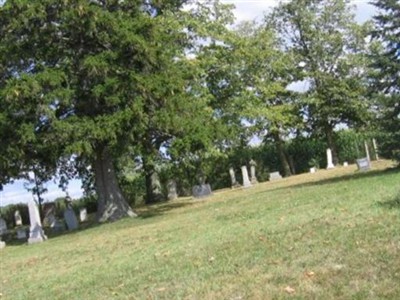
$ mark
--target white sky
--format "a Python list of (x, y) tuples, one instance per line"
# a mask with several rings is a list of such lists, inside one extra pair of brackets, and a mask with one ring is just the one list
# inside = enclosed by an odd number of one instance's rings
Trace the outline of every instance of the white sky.
[[(278, 5), (279, 1), (273, 0), (221, 0), (221, 2), (226, 3), (234, 4), (236, 7), (234, 11), (237, 21), (237, 22), (256, 19), (260, 20), (264, 17), (264, 12), (271, 10), (272, 7)], [(12, 184), (4, 186), (4, 191), (0, 192), (0, 207), (11, 203), (25, 203), (32, 199), (32, 194), (27, 192), (23, 185), (23, 181), (19, 180)], [(360, 0), (353, 0), (352, 2), (356, 7), (355, 13), (357, 22), (364, 22), (372, 17), (376, 10), (372, 5), (368, 4), (368, 1)], [(47, 183), (48, 192), (42, 196), (47, 201), (51, 201), (59, 197), (65, 196), (65, 193), (60, 190), (55, 183), (51, 182)], [(80, 198), (82, 195), (81, 184), (79, 180), (75, 180), (70, 182), (68, 190), (69, 194), (73, 199)], [(2, 1), (0, 0), (0, 5)]]

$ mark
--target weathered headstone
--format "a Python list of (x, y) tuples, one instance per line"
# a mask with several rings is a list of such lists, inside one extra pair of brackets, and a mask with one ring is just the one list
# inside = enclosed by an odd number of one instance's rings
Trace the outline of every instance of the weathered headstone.
[(269, 181), (273, 181), (282, 179), (282, 177), (279, 172), (280, 171), (275, 171), (277, 172), (272, 172), (268, 175), (270, 175), (269, 177)]
[(60, 232), (65, 231), (66, 227), (65, 229), (65, 223), (59, 220), (56, 220), (52, 227), (51, 227), (53, 232)]
[(343, 164), (343, 167), (348, 167), (348, 162), (346, 160)]
[(7, 233), (8, 231), (6, 221), (2, 218), (0, 218), (0, 236)]
[(370, 162), (367, 157), (359, 159), (356, 160), (357, 166), (359, 171), (366, 171), (370, 170), (371, 166), (370, 167)]
[(14, 214), (14, 218), (16, 226), (22, 226), (22, 218), (19, 210), (16, 210)]
[(252, 185), (249, 179), (248, 173), (247, 166), (242, 166), (241, 169), (242, 172), (243, 186), (245, 188), (251, 187)]
[(192, 191), (193, 197), (198, 198), (206, 197), (212, 195), (212, 193), (211, 188), (209, 184), (200, 184), (202, 185), (197, 185), (192, 188)]
[(366, 158), (368, 159), (369, 162), (371, 160), (370, 157), (369, 149), (367, 141), (364, 141), (364, 145), (366, 154)]
[(167, 182), (168, 200), (173, 200), (178, 198), (177, 189), (176, 181), (174, 180), (170, 180)]
[(310, 173), (316, 173), (316, 169), (317, 168), (314, 167), (310, 168)]
[(46, 203), (44, 206), (44, 214), (43, 225), (46, 226), (53, 228), (57, 220), (55, 215), (56, 213), (56, 208), (54, 203)]
[(70, 207), (68, 206), (64, 212), (64, 219), (67, 226), (68, 230), (73, 230), (78, 229), (79, 225), (77, 218), (74, 211), (73, 211), (72, 207)]
[(28, 244), (30, 244), (42, 242), (47, 239), (47, 237), (44, 233), (41, 223), (39, 211), (37, 205), (33, 201), (29, 201), (28, 205), (30, 222), (30, 231), (29, 235)]
[(17, 239), (21, 240), (25, 240), (27, 238), (27, 234), (25, 229), (23, 228), (18, 228), (16, 232), (17, 236)]
[(6, 243), (5, 242), (0, 240), (0, 249), (2, 249), (6, 247)]
[(249, 164), (250, 164), (250, 179), (252, 184), (254, 184), (258, 183), (258, 181), (256, 177), (256, 165), (257, 165), (255, 161), (252, 159)]
[(87, 220), (87, 209), (85, 208), (81, 208), (80, 211), (80, 215), (79, 213), (80, 218), (80, 222), (86, 222)]
[(330, 148), (327, 148), (326, 152), (327, 156), (327, 169), (330, 169), (335, 168), (335, 167), (332, 160), (332, 152)]
[(231, 181), (231, 185), (232, 189), (235, 188), (239, 187), (241, 185), (237, 182), (235, 172), (233, 167), (230, 167), (229, 170), (230, 177)]

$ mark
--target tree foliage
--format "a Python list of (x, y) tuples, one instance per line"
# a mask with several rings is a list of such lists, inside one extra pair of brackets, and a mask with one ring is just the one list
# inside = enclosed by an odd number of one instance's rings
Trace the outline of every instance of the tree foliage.
[[(44, 144), (46, 150), (51, 149), (53, 165), (58, 165), (58, 169), (67, 173), (93, 174), (96, 191), (99, 198), (99, 220), (113, 220), (133, 213), (127, 204), (117, 182), (114, 165), (116, 159), (124, 153), (131, 145), (145, 157), (152, 157), (146, 150), (171, 140), (172, 136), (184, 133), (192, 137), (195, 131), (204, 136), (198, 122), (188, 122), (192, 116), (209, 118), (210, 114), (206, 107), (207, 99), (196, 95), (196, 77), (198, 73), (186, 55), (198, 36), (204, 35), (207, 18), (202, 12), (206, 6), (187, 11), (180, 10), (183, 1), (71, 1), (19, 1), (9, 0), (0, 10), (0, 34), (1, 76), (0, 87), (2, 99), (2, 135), (10, 134), (10, 148), (2, 153), (2, 157), (7, 157), (8, 152), (15, 151), (18, 155), (10, 155), (14, 160), (7, 165), (15, 166), (13, 176), (21, 176), (21, 161), (30, 155), (24, 149)], [(21, 147), (15, 147), (15, 128), (20, 135)], [(18, 122), (17, 127), (12, 129), (12, 123)], [(7, 166), (7, 176), (11, 175)], [(203, 119), (202, 124), (210, 123)], [(15, 115), (21, 118), (19, 123)]]
[(379, 9), (379, 13), (374, 17), (375, 25), (372, 35), (379, 43), (380, 47), (373, 52), (372, 75), (373, 82), (372, 91), (380, 91), (380, 93), (376, 94), (378, 114), (378, 127), (383, 134), (380, 149), (384, 156), (390, 158), (394, 158), (400, 161), (400, 49), (400, 5), (398, 1), (388, 0), (373, 1), (373, 4)]
[(346, 124), (350, 126), (366, 120), (368, 104), (365, 95), (366, 82), (364, 76), (367, 63), (365, 57), (366, 47), (365, 38), (367, 33), (368, 25), (358, 25), (355, 21), (347, 0), (338, 1), (320, 0), (301, 0), (280, 4), (267, 19), (271, 27), (276, 27), (287, 48), (295, 52), (299, 60), (297, 64), (303, 68), (303, 74), (301, 79), (306, 79), (310, 85), (305, 102), (305, 117), (309, 122), (312, 131), (322, 133), (327, 137), (328, 145), (332, 149), (335, 165), (338, 161), (334, 140), (334, 128), (339, 124)]

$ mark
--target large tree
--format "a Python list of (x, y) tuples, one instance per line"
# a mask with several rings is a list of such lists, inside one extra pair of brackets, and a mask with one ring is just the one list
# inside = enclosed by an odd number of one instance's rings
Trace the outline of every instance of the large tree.
[(400, 3), (395, 0), (381, 0), (372, 2), (379, 9), (379, 13), (374, 17), (375, 27), (372, 33), (373, 37), (379, 42), (380, 46), (374, 53), (372, 66), (373, 72), (373, 92), (380, 91), (376, 96), (379, 113), (378, 125), (383, 136), (382, 143), (380, 147), (382, 154), (389, 158), (394, 158), (400, 161), (400, 49)]
[[(196, 97), (188, 98), (183, 95), (188, 86), (181, 62), (185, 60), (186, 52), (196, 35), (186, 25), (192, 14), (180, 11), (183, 1), (85, 1), (81, 0), (71, 1), (48, 0), (44, 1), (20, 1), (8, 0), (0, 10), (0, 88), (3, 112), (2, 117), (2, 134), (13, 134), (15, 129), (24, 138), (21, 149), (33, 142), (50, 147), (58, 154), (55, 161), (61, 171), (65, 169), (65, 164), (76, 164), (76, 170), (93, 174), (98, 200), (98, 221), (114, 220), (126, 216), (135, 216), (126, 202), (118, 184), (114, 166), (115, 160), (133, 144), (143, 146), (154, 141), (152, 134), (162, 127), (174, 122), (177, 114), (187, 114), (192, 104), (196, 109), (204, 110), (206, 102)], [(18, 155), (11, 155), (13, 162), (2, 177), (6, 178), (20, 176), (19, 158), (27, 158), (26, 152), (17, 152), (15, 146), (5, 154), (15, 151)], [(19, 118), (21, 122), (16, 128), (9, 126)]]
[(367, 114), (368, 105), (365, 99), (365, 92), (366, 82), (364, 78), (366, 66), (365, 53), (367, 26), (358, 25), (355, 21), (348, 1), (342, 0), (337, 1), (325, 0), (298, 0), (282, 4), (274, 10), (272, 14), (267, 16), (267, 21), (277, 28), (283, 41), (289, 49), (295, 52), (299, 58), (298, 65), (304, 68), (302, 77), (306, 79), (310, 85), (305, 102), (306, 112), (305, 117), (309, 122), (313, 132), (319, 132), (325, 135), (328, 145), (332, 150), (334, 164), (339, 163), (334, 138), (334, 130), (337, 125), (344, 124), (351, 126), (357, 123), (363, 122)]

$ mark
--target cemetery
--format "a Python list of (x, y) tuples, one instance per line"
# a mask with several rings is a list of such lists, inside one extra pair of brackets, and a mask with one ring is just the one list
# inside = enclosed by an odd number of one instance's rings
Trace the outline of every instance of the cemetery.
[[(373, 164), (370, 172), (359, 172), (355, 164), (328, 170), (320, 170), (315, 174), (303, 174), (276, 181), (268, 181), (246, 188), (216, 190), (202, 201), (195, 201), (193, 197), (184, 197), (154, 205), (137, 208), (138, 217), (100, 226), (81, 227), (71, 235), (66, 227), (61, 235), (54, 235), (49, 228), (45, 228), (49, 233), (46, 241), (30, 245), (12, 242), (0, 250), (2, 269), (9, 270), (0, 274), (3, 298), (66, 299), (83, 293), (86, 299), (114, 299), (134, 297), (139, 299), (151, 297), (155, 298), (200, 297), (205, 299), (238, 297), (256, 299), (262, 295), (288, 297), (287, 287), (294, 289), (294, 295), (303, 298), (329, 298), (334, 292), (337, 297), (356, 297), (371, 292), (378, 297), (396, 298), (400, 294), (396, 273), (400, 264), (399, 247), (399, 197), (397, 185), (400, 175), (391, 162), (382, 160)], [(30, 236), (44, 240), (45, 236), (34, 228)], [(351, 284), (351, 280), (357, 280), (357, 288)], [(102, 283), (93, 289), (93, 281)], [(30, 283), (31, 289), (23, 288)]]
[(390, 0), (357, 1), (335, 0), (242, 1), (133, 0), (114, 1), (0, 0), (0, 299), (400, 299), (400, 100), (399, 3)]

